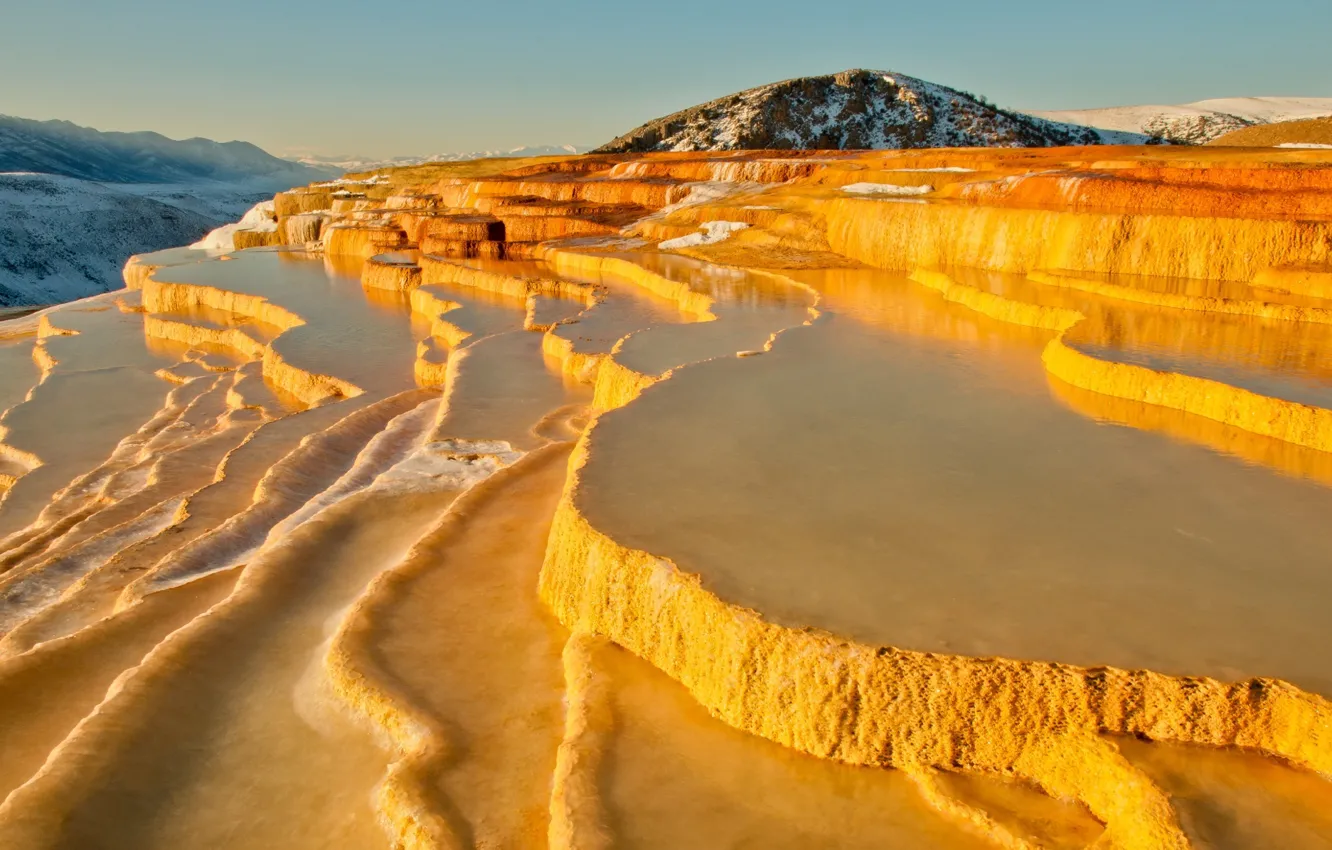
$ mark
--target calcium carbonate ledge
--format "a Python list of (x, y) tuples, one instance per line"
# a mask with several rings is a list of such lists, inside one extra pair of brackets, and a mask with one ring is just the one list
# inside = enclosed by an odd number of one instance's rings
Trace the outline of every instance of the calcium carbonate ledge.
[[(941, 769), (1003, 775), (1031, 782), (1053, 796), (1081, 801), (1107, 828), (1101, 846), (1147, 850), (1189, 847), (1167, 795), (1121, 755), (1106, 733), (1133, 734), (1160, 741), (1250, 748), (1324, 774), (1332, 774), (1332, 703), (1279, 680), (1257, 678), (1236, 683), (1107, 668), (942, 655), (853, 643), (816, 630), (790, 628), (767, 622), (760, 613), (724, 601), (666, 559), (622, 545), (592, 525), (579, 509), (579, 474), (597, 446), (595, 419), (575, 448), (565, 493), (556, 514), (540, 581), (540, 595), (571, 632), (612, 639), (682, 683), (713, 714), (733, 726), (815, 756), (866, 766), (902, 768), (912, 773), (934, 806), (975, 826), (993, 822), (940, 793), (931, 772)], [(1006, 301), (1020, 318), (1048, 323), (1052, 317), (1017, 301), (978, 299), (991, 312), (1002, 313)], [(1014, 838), (995, 825), (991, 837), (1006, 843)], [(1054, 313), (1056, 327), (1072, 317)]]

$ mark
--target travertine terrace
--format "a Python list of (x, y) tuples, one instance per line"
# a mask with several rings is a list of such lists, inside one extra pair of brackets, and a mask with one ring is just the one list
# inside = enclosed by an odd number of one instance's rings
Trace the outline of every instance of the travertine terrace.
[(277, 195), (272, 222), (237, 233), (227, 254), (176, 249), (130, 260), (124, 290), (0, 323), (0, 465), (0, 845), (6, 848), (327, 847), (385, 848), (974, 847), (1332, 847), (1332, 629), (1332, 530), (1332, 154), (1316, 150), (1103, 148), (612, 155), (426, 165), (364, 174)]

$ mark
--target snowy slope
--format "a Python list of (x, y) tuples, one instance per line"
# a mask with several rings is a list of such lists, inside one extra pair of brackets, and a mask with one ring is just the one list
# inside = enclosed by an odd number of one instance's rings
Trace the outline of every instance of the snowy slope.
[(246, 142), (219, 143), (205, 139), (172, 140), (155, 133), (105, 133), (61, 121), (38, 121), (0, 116), (0, 305), (54, 303), (120, 287), (120, 267), (130, 254), (188, 244), (278, 191), (341, 175), (342, 169), (308, 166), (279, 159)]
[(444, 153), (421, 157), (399, 157), (384, 159), (350, 156), (331, 156), (325, 157), (311, 154), (293, 158), (292, 161), (315, 167), (339, 169), (346, 172), (359, 172), (389, 167), (408, 166), (434, 162), (456, 162), (483, 159), (573, 155), (586, 152), (588, 147), (571, 145), (526, 146), (505, 150), (490, 150)]
[(598, 152), (682, 151), (750, 149), (866, 149), (965, 146), (1041, 146), (1096, 143), (1102, 140), (1095, 131), (1000, 109), (973, 95), (901, 74), (857, 69), (833, 75), (788, 80), (740, 92), (654, 120), (603, 146)]
[(237, 230), (245, 230), (265, 232), (274, 232), (277, 228), (275, 202), (272, 198), (255, 204), (238, 220), (221, 226), (210, 231), (200, 240), (187, 246), (192, 249), (217, 253), (224, 253), (233, 250), (235, 246), (234, 237)]
[(1332, 115), (1332, 98), (1264, 97), (1242, 97), (1213, 99), (1178, 105), (1143, 105), (1081, 110), (1039, 111), (1030, 114), (1050, 120), (1082, 125), (1108, 131), (1138, 133), (1153, 139), (1182, 143), (1201, 144), (1225, 134), (1248, 126)]
[(129, 255), (192, 243), (219, 222), (213, 218), (124, 191), (119, 187), (56, 175), (21, 173), (0, 174), (0, 306), (58, 303), (121, 287), (120, 269)]
[(103, 182), (128, 183), (174, 183), (260, 181), (285, 188), (335, 176), (341, 172), (331, 168), (315, 168), (274, 157), (248, 142), (235, 141), (222, 143), (200, 138), (177, 141), (153, 132), (102, 132), (63, 121), (38, 121), (0, 115), (0, 172), (40, 172)]

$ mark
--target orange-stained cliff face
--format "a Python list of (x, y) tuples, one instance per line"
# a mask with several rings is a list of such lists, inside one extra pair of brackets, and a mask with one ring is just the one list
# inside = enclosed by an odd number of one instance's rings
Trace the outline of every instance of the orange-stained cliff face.
[(1032, 150), (945, 150), (859, 153), (774, 151), (565, 157), (517, 164), (506, 171), (498, 160), (483, 170), (389, 170), (370, 178), (282, 193), (274, 200), (279, 234), (243, 234), (243, 245), (299, 244), (323, 237), (327, 252), (362, 255), (431, 243), (434, 250), (451, 257), (531, 256), (530, 246), (507, 251), (500, 243), (533, 243), (627, 233), (655, 240), (679, 239), (710, 221), (735, 221), (750, 226), (726, 250), (762, 244), (769, 255), (830, 251), (869, 265), (910, 270), (922, 266), (960, 265), (1014, 272), (1054, 269), (1247, 281), (1289, 279), (1283, 269), (1301, 269), (1293, 285), (1307, 289), (1329, 258), (1327, 219), (1332, 219), (1332, 167), (1324, 153), (1294, 150), (1266, 151), (1100, 147)]

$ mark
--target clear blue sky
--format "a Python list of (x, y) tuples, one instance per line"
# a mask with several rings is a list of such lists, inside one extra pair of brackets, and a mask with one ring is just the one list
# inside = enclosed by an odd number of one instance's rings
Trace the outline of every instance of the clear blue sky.
[(737, 0), (566, 0), (562, 2), (283, 0), (119, 0), (0, 0), (0, 113), (36, 118), (61, 118), (107, 130), (153, 129), (173, 137), (241, 138), (282, 154), (302, 151), (389, 156), (557, 143), (598, 144), (651, 118), (736, 90), (785, 78), (862, 67), (894, 70), (985, 95), (1004, 107), (1042, 109), (1181, 102), (1216, 96), (1265, 95), (1332, 96), (1332, 0), (1121, 0), (1111, 3), (1041, 0), (854, 0), (741, 2)]

